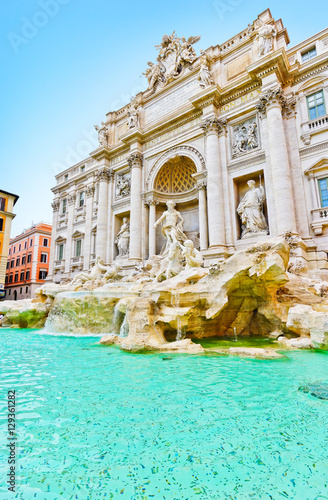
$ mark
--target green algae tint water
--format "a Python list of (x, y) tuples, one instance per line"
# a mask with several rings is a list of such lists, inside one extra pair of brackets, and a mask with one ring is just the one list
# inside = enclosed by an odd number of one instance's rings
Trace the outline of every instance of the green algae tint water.
[(12, 330), (1, 328), (0, 332), (1, 362), (1, 400), (6, 405), (7, 390), (16, 390), (17, 430), (17, 486), (15, 494), (7, 492), (7, 411), (1, 413), (1, 500), (16, 498), (24, 500), (173, 499), (227, 499), (231, 500), (266, 499), (328, 500), (328, 402), (298, 391), (299, 386), (315, 381), (328, 381), (328, 354), (317, 352), (288, 352), (285, 359), (272, 361), (210, 355), (126, 354), (116, 348), (97, 345), (97, 338), (52, 336), (29, 330)]

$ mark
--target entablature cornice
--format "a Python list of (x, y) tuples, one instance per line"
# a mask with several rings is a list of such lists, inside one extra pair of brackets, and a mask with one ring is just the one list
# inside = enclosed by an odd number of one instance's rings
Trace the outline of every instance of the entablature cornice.
[(300, 64), (296, 63), (292, 66), (290, 64), (284, 48), (280, 48), (273, 52), (271, 52), (246, 68), (246, 70), (252, 79), (262, 81), (262, 79), (272, 73), (276, 74), (281, 84), (285, 84), (286, 82), (290, 80), (294, 72), (298, 69), (299, 65)]
[(189, 100), (195, 108), (202, 109), (207, 106), (212, 105), (219, 107), (221, 101), (222, 89), (216, 84), (206, 88), (197, 94), (189, 98)]

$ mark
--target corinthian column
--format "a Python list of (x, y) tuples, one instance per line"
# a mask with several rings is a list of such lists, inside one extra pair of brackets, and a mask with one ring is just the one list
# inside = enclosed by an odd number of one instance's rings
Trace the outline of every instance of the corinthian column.
[(274, 197), (276, 209), (277, 226), (278, 234), (281, 234), (289, 230), (296, 231), (296, 225), (292, 186), (287, 146), (282, 115), (282, 108), (285, 104), (285, 100), (281, 88), (275, 88), (264, 93), (260, 98), (260, 103), (256, 106), (258, 110), (266, 112), (269, 144), (269, 149)]
[(98, 211), (97, 214), (97, 228), (96, 251), (96, 256), (101, 258), (102, 260), (106, 261), (106, 253), (107, 239), (108, 223), (107, 219), (108, 213), (108, 183), (110, 176), (111, 171), (108, 167), (104, 167), (99, 169), (97, 175), (97, 179), (99, 183)]
[(52, 206), (53, 212), (52, 228), (51, 243), (50, 251), (49, 266), (49, 270), (48, 281), (52, 280), (54, 263), (56, 255), (55, 256), (56, 249), (56, 245), (55, 241), (57, 236), (58, 212), (59, 212), (60, 201), (55, 199), (51, 206)]
[(128, 157), (128, 162), (131, 169), (131, 184), (130, 207), (130, 249), (129, 258), (135, 260), (141, 260), (142, 256), (141, 252), (142, 232), (142, 201), (141, 197), (142, 187), (142, 161), (143, 157), (141, 153), (135, 152)]
[(67, 198), (68, 202), (67, 213), (67, 228), (65, 256), (65, 273), (70, 274), (70, 268), (72, 255), (72, 251), (73, 239), (72, 241), (73, 230), (74, 216), (76, 197), (76, 191), (72, 191)]
[(85, 236), (83, 256), (83, 269), (88, 271), (90, 264), (91, 247), (91, 243), (92, 233), (91, 235), (92, 227), (93, 198), (94, 196), (95, 188), (93, 185), (89, 185), (86, 189), (85, 194), (86, 192), (86, 205), (85, 210), (86, 208), (85, 223)]
[(222, 186), (222, 175), (220, 165), (219, 133), (222, 132), (226, 124), (226, 120), (211, 117), (205, 120), (201, 126), (205, 132), (206, 140), (207, 174), (207, 196), (209, 237), (210, 249), (215, 248), (220, 252), (225, 250), (225, 229), (224, 200)]
[(154, 200), (151, 200), (146, 202), (149, 206), (149, 258), (155, 255), (156, 253), (156, 228), (154, 228), (154, 225), (156, 221), (156, 205), (158, 205), (158, 202)]
[(197, 185), (199, 202), (199, 224), (200, 246), (200, 250), (206, 250), (208, 247), (208, 230), (206, 198), (206, 183), (205, 181)]

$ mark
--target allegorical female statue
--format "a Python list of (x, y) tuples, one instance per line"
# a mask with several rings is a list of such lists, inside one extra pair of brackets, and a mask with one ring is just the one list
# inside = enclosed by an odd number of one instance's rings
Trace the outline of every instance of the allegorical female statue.
[(238, 205), (237, 210), (242, 222), (242, 238), (253, 233), (268, 233), (268, 226), (264, 216), (262, 207), (265, 200), (265, 192), (262, 185), (258, 188), (255, 187), (255, 180), (250, 180), (247, 182), (249, 189), (244, 196)]
[(128, 255), (129, 251), (130, 232), (129, 221), (128, 223), (128, 218), (124, 217), (123, 219), (123, 223), (117, 235), (115, 242), (117, 246), (119, 252), (118, 257), (122, 257)]

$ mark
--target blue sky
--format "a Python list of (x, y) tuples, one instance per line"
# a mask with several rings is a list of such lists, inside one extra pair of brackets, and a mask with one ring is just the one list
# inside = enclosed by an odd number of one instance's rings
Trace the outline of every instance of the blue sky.
[(290, 47), (328, 26), (328, 0), (317, 0), (310, 9), (308, 1), (289, 2), (278, 0), (269, 4), (267, 0), (199, 0), (157, 2), (153, 0), (138, 2), (95, 0), (13, 0), (0, 4), (1, 70), (0, 74), (1, 96), (0, 147), (0, 188), (18, 194), (20, 198), (15, 207), (16, 217), (13, 223), (11, 236), (15, 235), (35, 222), (52, 220), (51, 201), (55, 174), (80, 160), (96, 147), (96, 136), (93, 126), (103, 120), (106, 112), (119, 108), (128, 102), (132, 96), (145, 88), (145, 78), (140, 76), (145, 69), (148, 61), (156, 58), (155, 44), (159, 44), (163, 34), (176, 30), (177, 36), (201, 35), (201, 40), (195, 47), (197, 51), (222, 43), (243, 29), (269, 6), (275, 19), (282, 18), (291, 39)]

